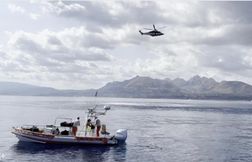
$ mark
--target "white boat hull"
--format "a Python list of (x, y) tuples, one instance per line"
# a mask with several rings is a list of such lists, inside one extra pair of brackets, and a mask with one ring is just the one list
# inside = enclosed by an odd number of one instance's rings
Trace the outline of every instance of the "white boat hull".
[(46, 134), (35, 132), (24, 130), (23, 130), (20, 128), (14, 128), (14, 131), (11, 132), (16, 135), (16, 136), (20, 141), (37, 143), (50, 144), (87, 144), (106, 145), (115, 145), (119, 143), (118, 140), (113, 137), (109, 136), (99, 137), (82, 137), (66, 136), (58, 135)]

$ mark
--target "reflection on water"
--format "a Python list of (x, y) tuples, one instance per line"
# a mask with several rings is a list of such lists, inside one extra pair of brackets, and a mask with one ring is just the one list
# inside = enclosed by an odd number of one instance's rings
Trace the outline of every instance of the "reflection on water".
[[(126, 153), (127, 149), (126, 144), (124, 144), (116, 146), (110, 146), (84, 145), (80, 146), (76, 145), (56, 145), (42, 144), (23, 142), (18, 142), (18, 143), (11, 146), (11, 150), (17, 154), (17, 155), (28, 156), (34, 156), (33, 160), (35, 161), (37, 160), (48, 159), (45, 157), (50, 156), (50, 159), (58, 160), (63, 161), (70, 161), (74, 159), (78, 159), (80, 160), (93, 162), (96, 161), (110, 161), (108, 160), (117, 161), (124, 161), (126, 158)], [(40, 158), (35, 158), (38, 157)]]

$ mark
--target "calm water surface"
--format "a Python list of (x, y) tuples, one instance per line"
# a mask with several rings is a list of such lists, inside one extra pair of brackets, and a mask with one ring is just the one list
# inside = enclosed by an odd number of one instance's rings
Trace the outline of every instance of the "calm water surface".
[[(207, 101), (193, 100), (139, 99), (105, 98), (63, 97), (28, 97), (0, 96), (0, 161), (16, 161), (20, 162), (25, 161), (94, 161), (153, 161), (188, 162), (208, 161), (221, 162), (252, 161), (252, 102), (244, 101)], [(112, 110), (108, 112), (107, 116), (101, 117), (101, 121), (107, 124), (107, 129), (112, 133), (121, 128), (128, 128), (128, 138), (126, 144), (114, 147), (76, 146), (52, 146), (37, 144), (33, 145), (29, 144), (19, 143), (15, 136), (10, 133), (12, 126), (16, 126), (24, 124), (49, 124), (53, 123), (56, 117), (69, 117), (76, 118), (77, 116), (84, 117), (86, 109), (92, 107), (96, 103), (99, 105), (111, 105)]]

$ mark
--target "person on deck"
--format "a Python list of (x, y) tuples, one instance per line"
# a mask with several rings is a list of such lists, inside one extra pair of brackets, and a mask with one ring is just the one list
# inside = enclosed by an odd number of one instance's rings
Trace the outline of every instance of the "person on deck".
[(99, 117), (95, 117), (96, 121), (96, 125), (95, 123), (96, 127), (96, 136), (99, 137), (99, 133), (101, 128), (101, 123), (100, 119), (97, 118)]
[(95, 126), (92, 122), (91, 126), (91, 130), (92, 136), (94, 136), (95, 128)]
[[(89, 127), (90, 127), (92, 135), (93, 137), (95, 127), (91, 120), (92, 119), (88, 119), (86, 125), (86, 129), (87, 131)], [(86, 131), (85, 134), (86, 136)]]
[(80, 126), (80, 122), (79, 117), (76, 118), (78, 119), (73, 122), (72, 132), (75, 137), (78, 129), (78, 126)]
[(86, 123), (86, 130), (89, 126), (90, 128), (92, 124), (91, 122), (91, 119), (88, 119)]

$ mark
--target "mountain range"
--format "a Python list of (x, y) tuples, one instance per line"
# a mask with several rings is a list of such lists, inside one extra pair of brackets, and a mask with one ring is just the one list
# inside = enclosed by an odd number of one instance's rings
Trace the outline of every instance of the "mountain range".
[(8, 95), (27, 96), (91, 96), (97, 91), (96, 89), (82, 90), (61, 90), (49, 87), (45, 87), (32, 85), (28, 84), (12, 82), (0, 82), (0, 95)]
[(94, 96), (95, 92), (98, 91), (100, 96), (105, 97), (148, 98), (162, 98), (185, 99), (216, 99), (239, 100), (252, 100), (252, 86), (246, 83), (238, 81), (224, 81), (218, 82), (211, 78), (201, 77), (197, 75), (188, 80), (185, 80), (180, 78), (172, 79), (154, 79), (149, 77), (145, 77), (137, 76), (128, 80), (122, 81), (121, 82), (117, 81), (107, 83), (106, 85), (98, 89), (78, 90), (59, 90), (54, 88), (37, 86), (27, 84), (11, 82), (0, 82), (0, 95), (13, 95), (36, 96)]

